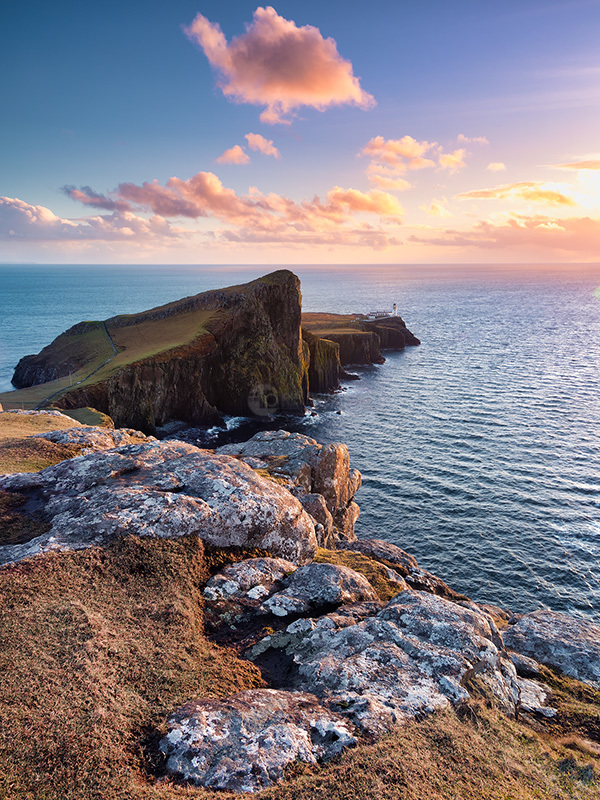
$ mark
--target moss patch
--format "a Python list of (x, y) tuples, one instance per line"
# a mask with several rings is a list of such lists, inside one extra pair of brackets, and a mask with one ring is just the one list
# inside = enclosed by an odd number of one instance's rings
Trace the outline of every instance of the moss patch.
[(61, 413), (71, 418), (85, 426), (92, 426), (114, 429), (114, 423), (110, 416), (91, 407), (83, 407), (85, 408), (67, 409), (60, 409)]
[(390, 600), (402, 591), (398, 586), (389, 579), (386, 567), (374, 559), (357, 552), (341, 550), (335, 551), (320, 548), (314, 560), (319, 563), (328, 563), (347, 567), (364, 575), (374, 589), (380, 599), (384, 601)]

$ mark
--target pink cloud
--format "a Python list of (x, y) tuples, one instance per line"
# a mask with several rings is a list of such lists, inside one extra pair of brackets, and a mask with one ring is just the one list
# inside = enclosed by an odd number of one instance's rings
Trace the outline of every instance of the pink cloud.
[(402, 139), (395, 140), (391, 139), (386, 140), (381, 136), (373, 137), (360, 152), (359, 156), (368, 156), (375, 162), (384, 164), (394, 167), (400, 172), (421, 169), (435, 166), (435, 162), (424, 155), (438, 147), (437, 142), (418, 141), (406, 134)]
[(234, 145), (234, 146), (225, 151), (216, 159), (217, 163), (224, 164), (234, 164), (241, 165), (250, 163), (250, 158), (240, 145)]
[(478, 144), (485, 145), (489, 144), (489, 140), (485, 137), (468, 137), (460, 133), (457, 138), (458, 143), (473, 143)]
[(252, 22), (246, 25), (246, 32), (234, 38), (228, 43), (219, 25), (198, 14), (190, 25), (184, 29), (187, 36), (202, 48), (210, 63), (220, 74), (219, 85), (226, 97), (236, 101), (266, 106), (260, 120), (269, 124), (290, 124), (289, 116), (298, 108), (306, 106), (322, 111), (333, 105), (350, 104), (367, 109), (375, 104), (374, 98), (362, 89), (358, 78), (354, 76), (352, 64), (339, 55), (336, 43), (332, 38), (324, 39), (318, 28), (307, 25), (299, 27), (292, 21), (279, 16), (273, 8), (269, 6), (256, 8)]
[(522, 215), (512, 214), (506, 222), (500, 224), (485, 220), (479, 221), (469, 232), (450, 229), (444, 230), (441, 236), (429, 239), (412, 236), (409, 240), (425, 244), (458, 247), (472, 247), (489, 249), (518, 247), (523, 249), (546, 250), (550, 252), (564, 251), (582, 253), (594, 258), (600, 248), (600, 220), (587, 217), (576, 217), (557, 219), (542, 215)]
[(465, 158), (467, 150), (460, 148), (451, 153), (441, 153), (439, 156), (439, 164), (442, 169), (448, 169), (452, 174), (462, 169), (466, 166)]
[(128, 211), (74, 220), (58, 217), (48, 208), (29, 204), (17, 198), (0, 197), (0, 238), (9, 241), (60, 241), (102, 240), (138, 241), (144, 239), (156, 239), (178, 237), (183, 231), (171, 227), (168, 222), (160, 217), (154, 216), (147, 220)]
[(129, 204), (120, 200), (115, 200), (105, 195), (94, 192), (89, 186), (84, 186), (79, 189), (73, 186), (65, 186), (61, 188), (65, 194), (75, 200), (91, 207), (99, 208), (104, 210), (121, 211), (129, 210)]
[(492, 162), (487, 165), (486, 170), (494, 172), (497, 172), (506, 170), (506, 165), (502, 162)]
[(249, 133), (244, 136), (248, 142), (248, 146), (254, 151), (260, 152), (267, 156), (271, 156), (275, 158), (280, 158), (280, 154), (278, 150), (273, 144), (273, 140), (269, 140), (260, 134), (253, 133)]
[(460, 199), (473, 199), (520, 200), (528, 202), (536, 202), (553, 205), (576, 206), (575, 200), (565, 194), (561, 185), (534, 181), (529, 181), (503, 185), (489, 189), (474, 190), (456, 195)]

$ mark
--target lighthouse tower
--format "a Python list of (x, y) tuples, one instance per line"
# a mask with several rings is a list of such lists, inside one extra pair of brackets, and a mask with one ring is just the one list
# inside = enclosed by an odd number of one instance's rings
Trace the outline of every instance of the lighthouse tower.
[(397, 316), (397, 305), (395, 302), (393, 305), (393, 316)]

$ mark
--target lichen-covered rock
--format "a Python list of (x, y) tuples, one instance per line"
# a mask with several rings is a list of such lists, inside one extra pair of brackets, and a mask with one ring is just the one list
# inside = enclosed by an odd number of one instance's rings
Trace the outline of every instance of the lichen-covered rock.
[(167, 758), (166, 767), (170, 774), (204, 787), (239, 792), (256, 792), (282, 779), (284, 768), (296, 760), (314, 764), (339, 755), (343, 749), (356, 743), (351, 724), (339, 715), (323, 707), (314, 696), (305, 693), (270, 690), (248, 690), (226, 700), (200, 700), (187, 703), (168, 719), (169, 732), (160, 742), (160, 748)]
[(255, 600), (266, 597), (274, 587), (297, 568), (290, 562), (280, 558), (254, 558), (240, 561), (227, 566), (209, 580), (203, 592), (203, 596), (209, 600), (228, 599), (245, 595)]
[(148, 437), (139, 431), (128, 428), (114, 429), (92, 426), (82, 426), (36, 434), (31, 438), (41, 438), (58, 444), (75, 445), (81, 447), (83, 455), (93, 452), (149, 441), (156, 441), (155, 437)]
[(526, 656), (536, 659), (540, 663), (558, 668), (564, 673), (578, 680), (600, 688), (600, 626), (587, 620), (548, 610), (541, 609), (522, 616), (518, 623), (510, 627), (503, 633), (504, 641), (507, 647)]
[(410, 586), (415, 589), (432, 593), (453, 600), (468, 600), (465, 596), (453, 591), (445, 582), (435, 575), (419, 568), (415, 558), (394, 544), (378, 539), (365, 539), (345, 541), (341, 538), (337, 545), (338, 549), (352, 550), (369, 556), (398, 571)]
[(316, 532), (318, 542), (320, 547), (329, 548), (333, 546), (335, 542), (334, 531), (334, 523), (333, 518), (322, 495), (314, 493), (302, 495), (298, 498), (305, 509), (317, 524), (321, 526), (320, 530)]
[(520, 699), (519, 706), (521, 711), (527, 713), (534, 713), (549, 718), (555, 717), (558, 713), (556, 709), (548, 705), (552, 693), (550, 687), (543, 683), (530, 679), (518, 678), (518, 682), (520, 691)]
[[(431, 594), (407, 590), (398, 595), (382, 608), (377, 604), (371, 605), (366, 616), (341, 613), (344, 608), (307, 624), (306, 620), (299, 621), (285, 631), (293, 635), (284, 647), (287, 655), (293, 657), (297, 669), (296, 688), (311, 692), (330, 702), (365, 731), (379, 735), (396, 723), (469, 698), (469, 687), (492, 697), (506, 713), (514, 714), (519, 695), (515, 668), (507, 657), (495, 644), (488, 617)], [(262, 652), (259, 642), (252, 655)]]
[(17, 474), (0, 478), (0, 489), (27, 494), (49, 521), (50, 531), (25, 543), (0, 547), (0, 564), (12, 562), (49, 550), (79, 549), (100, 544), (115, 535), (128, 534), (170, 537), (195, 534), (212, 545), (259, 548), (297, 564), (310, 562), (317, 548), (313, 521), (300, 504), (286, 489), (260, 475), (239, 460), (175, 441), (148, 442), (73, 458), (34, 474)]
[(296, 569), (285, 581), (285, 588), (269, 597), (261, 606), (260, 610), (264, 613), (270, 613), (280, 618), (292, 614), (304, 614), (337, 605), (377, 599), (375, 591), (364, 576), (346, 567), (323, 563), (313, 563)]
[[(357, 469), (350, 469), (350, 460), (348, 450), (344, 444), (334, 443), (325, 446), (302, 434), (279, 430), (260, 432), (245, 443), (231, 444), (218, 448), (217, 453), (237, 456), (250, 465), (260, 463), (277, 479), (286, 482), (291, 491), (300, 498), (313, 494), (320, 494), (324, 499), (326, 507), (333, 519), (333, 539), (355, 540), (354, 525), (361, 511), (353, 499), (361, 484), (361, 474)], [(328, 527), (320, 518), (315, 517), (316, 522)], [(326, 529), (322, 535), (327, 539)]]

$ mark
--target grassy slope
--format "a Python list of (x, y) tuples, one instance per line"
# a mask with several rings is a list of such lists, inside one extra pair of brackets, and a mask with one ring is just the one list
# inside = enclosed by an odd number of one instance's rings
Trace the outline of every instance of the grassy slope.
[[(201, 696), (223, 696), (261, 684), (256, 668), (230, 651), (210, 643), (204, 636), (200, 590), (208, 575), (201, 545), (193, 537), (173, 541), (130, 537), (115, 542), (111, 547), (50, 556), (0, 570), (0, 741), (0, 799), (7, 800), (175, 800), (184, 797), (221, 799), (232, 795), (182, 787), (152, 778), (154, 762), (149, 742), (164, 729), (166, 715), (184, 700)], [(548, 673), (547, 680), (554, 681), (564, 722), (545, 726), (508, 721), (480, 701), (404, 726), (373, 745), (366, 742), (325, 767), (295, 766), (284, 783), (259, 795), (267, 800), (382, 800), (532, 800), (540, 798), (599, 798), (599, 785), (589, 780), (600, 772), (600, 745), (589, 740), (593, 736), (600, 742), (600, 693)], [(221, 554), (209, 554), (214, 563)]]
[(346, 315), (318, 312), (306, 312), (302, 314), (302, 327), (319, 337), (325, 338), (329, 335), (334, 334), (347, 334), (370, 335), (370, 333), (362, 330), (359, 325), (354, 319), (354, 315)]
[[(56, 362), (60, 363), (72, 357), (85, 366), (68, 377), (24, 389), (0, 393), (0, 402), (5, 409), (18, 408), (31, 409), (55, 393), (64, 391), (80, 381), (82, 386), (91, 385), (106, 379), (127, 365), (191, 343), (195, 339), (206, 334), (206, 324), (218, 314), (219, 310), (198, 310), (179, 313), (168, 316), (169, 312), (185, 305), (190, 298), (186, 298), (137, 314), (118, 316), (105, 321), (119, 354), (88, 380), (84, 380), (114, 354), (101, 322), (88, 323), (97, 326), (87, 332), (69, 336), (62, 334), (49, 347)], [(219, 295), (229, 295), (246, 290), (246, 284), (217, 290)], [(248, 285), (277, 282), (278, 278), (268, 274)]]
[(36, 471), (78, 454), (80, 448), (57, 444), (41, 439), (29, 438), (34, 434), (72, 427), (77, 427), (81, 424), (72, 418), (68, 420), (48, 415), (31, 416), (7, 413), (2, 413), (0, 417), (0, 473), (17, 472), (31, 472)]

